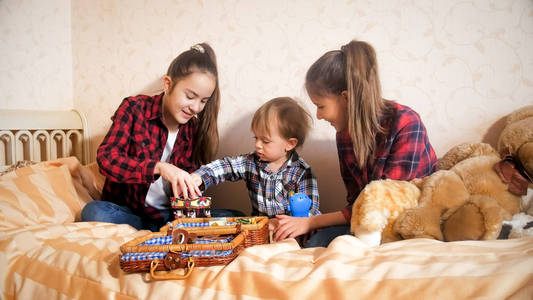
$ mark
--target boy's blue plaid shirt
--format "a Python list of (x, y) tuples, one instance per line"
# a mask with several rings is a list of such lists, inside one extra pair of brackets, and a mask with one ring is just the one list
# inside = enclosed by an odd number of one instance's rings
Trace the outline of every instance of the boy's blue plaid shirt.
[(275, 172), (271, 172), (268, 168), (268, 163), (261, 161), (254, 151), (248, 154), (231, 157), (225, 157), (203, 166), (194, 172), (202, 177), (206, 189), (211, 185), (216, 185), (227, 180), (232, 181), (245, 180), (253, 210), (251, 215), (265, 215), (271, 217), (278, 215), (289, 215), (288, 206), (288, 197), (290, 192), (298, 193), (301, 192), (307, 194), (312, 200), (312, 205), (310, 209), (309, 216), (319, 215), (319, 196), (317, 182), (313, 174), (309, 165), (295, 152), (279, 170)]

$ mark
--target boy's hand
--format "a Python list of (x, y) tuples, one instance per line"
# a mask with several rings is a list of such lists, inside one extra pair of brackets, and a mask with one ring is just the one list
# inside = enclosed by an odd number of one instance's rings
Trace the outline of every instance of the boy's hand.
[(276, 220), (278, 220), (277, 228), (274, 229), (274, 233), (273, 237), (274, 241), (279, 241), (283, 240), (287, 238), (293, 238), (306, 233), (310, 231), (310, 217), (295, 217), (284, 215), (276, 215)]
[(154, 172), (155, 174), (159, 174), (166, 180), (171, 184), (173, 193), (175, 197), (179, 197), (181, 193), (184, 199), (188, 199), (189, 197), (194, 198), (201, 196), (201, 192), (196, 184), (195, 185), (189, 173), (171, 164), (164, 162), (158, 162), (155, 167)]

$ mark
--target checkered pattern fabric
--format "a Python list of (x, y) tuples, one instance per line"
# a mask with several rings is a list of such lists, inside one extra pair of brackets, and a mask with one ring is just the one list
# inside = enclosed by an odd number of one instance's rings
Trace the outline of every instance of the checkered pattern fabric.
[[(162, 251), (164, 252), (144, 252), (126, 253), (121, 256), (121, 260), (126, 261), (137, 261), (144, 260), (163, 259), (168, 252)], [(181, 257), (202, 257), (223, 256), (228, 256), (233, 252), (233, 248), (229, 250), (205, 250), (185, 251), (181, 252)], [(172, 243), (172, 236), (165, 236), (161, 237), (156, 237), (139, 244), (139, 246), (146, 245), (168, 245)], [(226, 239), (199, 238), (193, 243), (196, 244), (223, 243), (228, 243), (232, 241), (234, 237), (229, 235)]]
[(289, 214), (289, 203), (288, 199), (290, 192), (299, 193), (304, 193), (312, 199), (312, 204), (309, 213), (310, 216), (319, 215), (319, 195), (317, 182), (315, 177), (312, 172), (311, 167), (295, 152), (280, 169), (275, 172), (270, 171), (268, 162), (261, 161), (255, 152), (233, 157), (225, 157), (202, 166), (194, 172), (201, 176), (206, 188), (212, 185), (217, 185), (225, 181), (232, 181), (245, 180), (252, 207), (252, 215), (256, 215), (273, 217), (276, 215), (284, 215)]
[[(101, 173), (107, 177), (102, 192), (102, 200), (110, 201), (122, 206), (126, 205), (137, 215), (160, 221), (163, 217), (158, 209), (146, 204), (145, 200), (150, 184), (160, 177), (154, 173), (155, 165), (161, 158), (168, 136), (168, 131), (163, 122), (162, 105), (163, 94), (152, 96), (141, 95), (124, 99), (112, 118), (113, 123), (97, 151), (97, 159)], [(199, 122), (193, 118), (185, 124), (181, 125), (170, 157), (168, 162), (188, 172), (195, 170), (199, 166), (191, 160), (195, 138)]]
[(209, 225), (209, 223), (207, 222), (192, 222), (190, 223), (180, 223), (174, 226), (174, 228), (192, 227), (208, 227)]
[(409, 180), (429, 175), (436, 170), (437, 158), (427, 136), (425, 128), (418, 114), (408, 107), (389, 100), (388, 104), (393, 110), (381, 118), (380, 125), (385, 129), (386, 133), (380, 133), (376, 135), (377, 146), (375, 150), (373, 162), (368, 162), (366, 167), (362, 170), (358, 165), (351, 138), (347, 130), (337, 132), (336, 139), (341, 175), (347, 191), (347, 198), (348, 206), (341, 211), (347, 220), (351, 220), (352, 206), (362, 189), (371, 181), (382, 179)]
[[(208, 222), (192, 222), (190, 223), (179, 223), (174, 226), (175, 229), (179, 228), (188, 227), (208, 227), (210, 226)], [(234, 225), (237, 223), (233, 222), (226, 222), (225, 225), (228, 226)], [(169, 224), (172, 228), (172, 224), (168, 223), (166, 224)]]

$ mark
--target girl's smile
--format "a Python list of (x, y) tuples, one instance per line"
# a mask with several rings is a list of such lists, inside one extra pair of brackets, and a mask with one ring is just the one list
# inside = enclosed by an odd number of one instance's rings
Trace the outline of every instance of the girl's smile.
[(164, 81), (165, 89), (165, 94), (163, 97), (163, 115), (166, 125), (171, 131), (177, 129), (178, 125), (187, 123), (193, 117), (202, 111), (214, 91), (216, 84), (215, 77), (209, 73), (199, 72), (194, 72), (174, 83), (176, 84), (172, 88), (172, 80), (167, 76)]

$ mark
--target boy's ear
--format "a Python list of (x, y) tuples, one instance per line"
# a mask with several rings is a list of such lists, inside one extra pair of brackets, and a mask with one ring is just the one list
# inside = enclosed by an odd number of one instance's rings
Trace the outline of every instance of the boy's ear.
[(163, 88), (165, 93), (168, 93), (172, 84), (172, 80), (169, 76), (165, 75), (163, 78)]
[(287, 140), (287, 144), (285, 148), (285, 151), (288, 152), (295, 148), (298, 143), (298, 139), (294, 138), (291, 138)]

